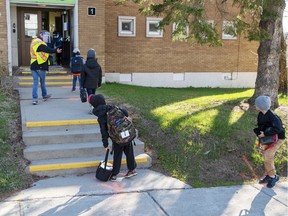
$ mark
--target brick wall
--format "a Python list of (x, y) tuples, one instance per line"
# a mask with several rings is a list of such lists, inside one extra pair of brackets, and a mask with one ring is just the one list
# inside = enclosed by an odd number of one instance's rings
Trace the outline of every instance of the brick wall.
[[(136, 5), (130, 3), (129, 7), (125, 6), (116, 6), (109, 0), (106, 3), (105, 17), (106, 16), (105, 24), (106, 28), (105, 46), (106, 60), (106, 73), (118, 72), (122, 73), (129, 72), (185, 72), (233, 72), (237, 71), (252, 72), (256, 71), (257, 65), (257, 51), (258, 43), (254, 42), (249, 42), (243, 39), (231, 40), (224, 40), (224, 45), (221, 47), (216, 47), (202, 46), (198, 44), (191, 44), (184, 42), (172, 42), (172, 26), (166, 26), (162, 38), (146, 38), (146, 17), (138, 14), (138, 9)], [(118, 16), (136, 16), (136, 37), (118, 37)], [(211, 19), (218, 19), (214, 14), (210, 12)]]
[(6, 11), (6, 2), (5, 0), (1, 0), (0, 3), (0, 27), (1, 31), (0, 32), (0, 66), (3, 67), (3, 66), (7, 68), (8, 60), (7, 40), (7, 28)]
[[(99, 64), (102, 66), (103, 71), (105, 71), (105, 52), (104, 48), (105, 38), (105, 0), (99, 0), (95, 1), (87, 0), (80, 0), (79, 3), (79, 31), (78, 29), (79, 35), (79, 47), (82, 56), (86, 58), (87, 51), (91, 48), (95, 49)], [(87, 7), (96, 7), (96, 16), (87, 16)]]

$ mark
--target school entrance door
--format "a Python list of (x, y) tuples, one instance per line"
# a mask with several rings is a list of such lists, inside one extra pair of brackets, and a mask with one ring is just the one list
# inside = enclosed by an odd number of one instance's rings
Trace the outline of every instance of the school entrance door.
[[(42, 30), (46, 30), (50, 32), (51, 37), (53, 37), (53, 32), (55, 31), (59, 32), (63, 39), (62, 44), (63, 44), (62, 61), (63, 66), (69, 65), (70, 55), (70, 39), (69, 22), (68, 24), (69, 16), (69, 12), (59, 9), (48, 9), (31, 8), (27, 8), (17, 7), (18, 24), (18, 58), (19, 66), (30, 66), (30, 45), (33, 38), (37, 37), (38, 33)], [(56, 63), (56, 57), (54, 53), (53, 59)], [(65, 28), (62, 27), (65, 26)]]

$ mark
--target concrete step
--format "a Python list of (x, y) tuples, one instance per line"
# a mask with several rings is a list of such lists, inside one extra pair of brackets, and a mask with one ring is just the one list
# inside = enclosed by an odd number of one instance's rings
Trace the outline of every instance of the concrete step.
[[(26, 171), (38, 176), (47, 176), (51, 177), (56, 176), (63, 176), (73, 174), (78, 174), (78, 175), (95, 172), (100, 162), (104, 160), (104, 156), (94, 156), (92, 157), (72, 158), (56, 159), (44, 160), (40, 160), (32, 161), (30, 165), (28, 166)], [(152, 160), (150, 156), (144, 153), (135, 156), (136, 161), (137, 165), (137, 169), (140, 168), (149, 168), (152, 164)], [(121, 169), (127, 169), (125, 155), (122, 160), (122, 164)], [(109, 161), (112, 165), (113, 162), (111, 154), (109, 157)]]
[[(60, 66), (51, 66), (47, 72), (46, 75), (46, 85), (47, 87), (52, 86), (71, 86), (72, 84), (72, 77), (70, 73), (70, 68), (64, 68)], [(31, 71), (29, 67), (22, 67), (20, 68), (21, 74), (23, 76), (16, 76), (16, 81), (17, 85), (14, 87), (31, 87), (33, 84), (33, 78), (31, 75)], [(40, 82), (39, 85), (40, 87)]]
[[(55, 76), (46, 76), (45, 82), (46, 80), (46, 85), (59, 85), (64, 84), (65, 86), (68, 82), (69, 85), (72, 85), (72, 78), (74, 78), (70, 75), (58, 76), (53, 75)], [(31, 76), (19, 76), (14, 79), (17, 81), (19, 86), (29, 86), (33, 85), (33, 77)], [(40, 81), (39, 84), (40, 86)]]
[[(71, 143), (67, 143), (44, 145), (39, 145), (29, 146), (25, 148), (23, 152), (25, 158), (31, 161), (38, 160), (46, 160), (50, 159), (69, 158), (87, 157), (98, 156), (105, 156), (105, 150), (101, 141), (93, 141), (95, 142)], [(135, 141), (134, 150), (135, 156), (144, 152), (144, 143), (136, 139)], [(111, 143), (110, 141), (110, 146), (112, 146)]]
[(101, 139), (100, 129), (98, 124), (94, 124), (92, 128), (90, 127), (85, 128), (84, 126), (80, 127), (76, 129), (67, 129), (67, 127), (61, 127), (60, 126), (58, 130), (50, 130), (52, 129), (48, 127), (47, 126), (45, 132), (44, 130), (36, 131), (24, 131), (23, 134), (23, 140), (26, 146), (37, 145), (57, 144), (66, 143), (74, 143), (91, 142), (96, 141)]
[[(49, 76), (50, 75), (65, 75), (70, 73), (70, 68), (65, 68), (61, 66), (49, 66), (49, 70), (46, 74)], [(31, 75), (31, 72), (30, 67), (20, 67), (19, 70), (20, 70), (22, 75)]]

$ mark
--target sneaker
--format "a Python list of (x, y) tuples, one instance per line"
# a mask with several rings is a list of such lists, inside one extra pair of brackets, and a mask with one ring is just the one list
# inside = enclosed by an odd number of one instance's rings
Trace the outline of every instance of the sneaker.
[(270, 188), (274, 187), (276, 183), (279, 179), (280, 177), (277, 175), (276, 174), (274, 178), (269, 177), (271, 178), (270, 179), (268, 183), (267, 182), (267, 187)]
[(129, 170), (125, 176), (123, 177), (128, 178), (138, 175), (136, 174), (138, 173), (134, 170)]
[(270, 176), (266, 175), (265, 177), (259, 180), (259, 184), (263, 184), (268, 183), (271, 178)]
[(38, 101), (33, 101), (32, 103), (33, 105), (37, 105), (38, 103)]
[(116, 175), (112, 175), (110, 178), (110, 181), (117, 181), (117, 176)]
[(43, 97), (44, 102), (45, 101), (49, 99), (49, 97), (50, 99), (52, 95), (50, 94), (49, 94)]
[(71, 92), (76, 92), (76, 90), (74, 89), (72, 89)]

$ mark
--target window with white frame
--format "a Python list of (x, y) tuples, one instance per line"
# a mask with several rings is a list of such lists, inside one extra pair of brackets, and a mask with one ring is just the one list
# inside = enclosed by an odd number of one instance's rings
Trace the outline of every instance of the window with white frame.
[(162, 19), (163, 18), (159, 18), (147, 17), (146, 20), (146, 37), (163, 37), (163, 30), (161, 29), (159, 29), (159, 23)]
[(128, 16), (119, 16), (118, 19), (118, 36), (135, 37), (136, 35), (136, 17)]
[(238, 38), (231, 33), (231, 32), (235, 32), (235, 28), (232, 21), (223, 21), (222, 30), (222, 39), (236, 39)]
[[(213, 29), (214, 25), (214, 20), (206, 20), (207, 24), (211, 26)], [(208, 37), (207, 36), (207, 32), (203, 32), (202, 34), (201, 32), (202, 36), (203, 39), (207, 39)]]
[[(189, 27), (190, 26), (186, 25), (187, 26), (182, 29), (180, 29), (179, 34), (178, 36), (173, 37), (173, 38), (177, 39), (176, 38), (180, 39), (184, 39), (188, 37), (189, 31)], [(178, 23), (175, 23), (174, 21), (172, 28), (172, 29), (173, 34), (176, 30)]]

